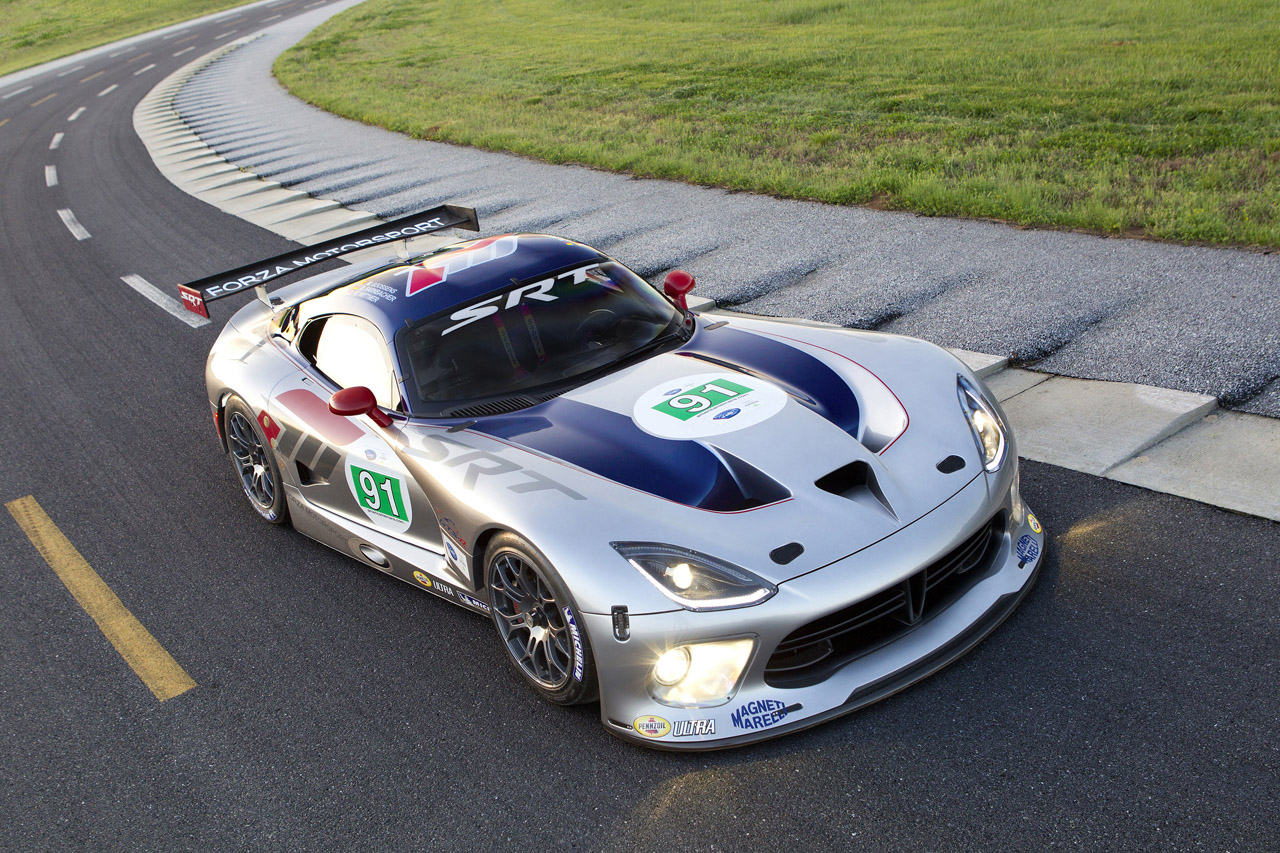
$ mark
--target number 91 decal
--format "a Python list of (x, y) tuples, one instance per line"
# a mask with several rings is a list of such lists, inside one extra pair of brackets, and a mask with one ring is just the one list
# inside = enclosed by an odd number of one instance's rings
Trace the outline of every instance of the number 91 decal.
[(635, 402), (632, 415), (637, 425), (650, 434), (669, 439), (692, 439), (727, 433), (759, 423), (778, 413), (786, 405), (786, 394), (778, 387), (757, 377), (725, 373), (713, 373), (685, 377), (650, 389)]
[(412, 509), (404, 479), (392, 473), (349, 461), (346, 467), (348, 484), (361, 510), (378, 527), (399, 532), (407, 531), (412, 517)]

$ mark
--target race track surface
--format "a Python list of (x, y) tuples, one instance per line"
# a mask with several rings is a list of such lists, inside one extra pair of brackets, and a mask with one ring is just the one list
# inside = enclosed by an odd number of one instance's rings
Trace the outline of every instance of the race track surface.
[[(93, 570), (196, 685), (160, 702), (74, 599), (9, 512), (0, 512), (0, 612), (1, 848), (124, 850), (495, 849), (674, 850), (1273, 849), (1280, 827), (1274, 804), (1280, 796), (1278, 525), (1050, 466), (1025, 463), (1022, 489), (1051, 539), (1039, 580), (1018, 612), (958, 664), (880, 704), (798, 735), (730, 752), (677, 756), (638, 748), (609, 737), (593, 706), (565, 709), (543, 704), (518, 680), (487, 621), (370, 570), (287, 529), (264, 525), (246, 504), (214, 437), (203, 385), (203, 361), (232, 300), (214, 305), (215, 323), (194, 328), (133, 287), (139, 278), (172, 297), (172, 284), (291, 248), (288, 242), (180, 193), (156, 171), (132, 127), (132, 108), (163, 76), (229, 39), (322, 10), (315, 2), (277, 0), (0, 85), (0, 385), (0, 504), (32, 497)], [(451, 178), (437, 178), (439, 198), (489, 207), (491, 228), (546, 227), (602, 243), (649, 272), (685, 259), (719, 295), (825, 257), (820, 238), (788, 245), (776, 226), (774, 200), (742, 197), (743, 217), (720, 232), (687, 201), (631, 196), (604, 204), (626, 180), (587, 172), (602, 194), (573, 218), (549, 219), (537, 197), (505, 204), (525, 179), (493, 177), (491, 197), (450, 197)], [(870, 233), (870, 212), (850, 211), (850, 224), (822, 235), (872, 275), (875, 245), (918, 256), (881, 287), (915, 293), (955, 264), (931, 241), (939, 222), (891, 214), (892, 229)], [(1218, 276), (1274, 274), (1274, 260), (1260, 255), (1095, 240), (1119, 261), (1170, 249)], [(984, 269), (1013, 270), (1021, 254), (988, 236)], [(1221, 326), (1199, 344), (1226, 363), (1243, 351)], [(733, 255), (759, 268), (717, 279), (715, 260)], [(924, 304), (883, 325), (908, 332), (932, 310)], [(851, 315), (875, 307), (870, 286), (842, 301)], [(958, 222), (960, 232), (987, 236), (1001, 226)], [(685, 189), (678, 200), (729, 198), (710, 190)], [(752, 311), (799, 288), (758, 293)], [(1092, 241), (1075, 235), (1033, 233), (1032, 241)], [(966, 299), (972, 285), (959, 284), (940, 300)], [(403, 207), (436, 197), (400, 195)], [(1067, 274), (1045, 260), (1043, 276)]]

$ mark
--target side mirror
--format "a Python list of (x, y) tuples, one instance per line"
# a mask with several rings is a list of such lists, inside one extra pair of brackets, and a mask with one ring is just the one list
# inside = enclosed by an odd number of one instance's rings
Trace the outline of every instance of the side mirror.
[(379, 408), (373, 392), (365, 386), (355, 386), (337, 391), (329, 399), (328, 407), (331, 413), (345, 417), (368, 415), (378, 426), (387, 427), (393, 423), (393, 419)]
[(695, 277), (687, 271), (677, 269), (669, 272), (665, 278), (663, 288), (665, 295), (673, 301), (682, 310), (688, 311), (686, 296), (695, 287)]

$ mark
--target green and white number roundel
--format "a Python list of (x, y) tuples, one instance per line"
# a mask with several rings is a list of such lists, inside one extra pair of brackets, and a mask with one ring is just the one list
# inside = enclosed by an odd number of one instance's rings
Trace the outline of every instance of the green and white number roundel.
[(786, 403), (786, 393), (771, 383), (749, 376), (719, 372), (685, 377), (654, 387), (640, 396), (633, 407), (633, 419), (644, 431), (659, 437), (673, 439), (695, 439), (724, 434), (761, 423), (781, 411)]
[(395, 473), (373, 462), (352, 455), (347, 457), (345, 466), (348, 484), (360, 508), (374, 525), (385, 530), (400, 533), (408, 530), (412, 516), (412, 509), (403, 473)]

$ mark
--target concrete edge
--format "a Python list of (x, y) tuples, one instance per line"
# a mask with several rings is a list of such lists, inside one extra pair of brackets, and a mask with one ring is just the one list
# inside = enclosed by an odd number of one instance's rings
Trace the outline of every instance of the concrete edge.
[[(201, 56), (164, 78), (137, 104), (132, 115), (135, 130), (158, 169), (171, 183), (194, 198), (302, 245), (311, 245), (341, 234), (368, 227), (383, 221), (370, 212), (346, 208), (337, 201), (313, 197), (235, 166), (206, 144), (178, 113), (172, 102), (193, 76), (227, 54), (265, 35), (260, 31), (229, 42)], [(450, 237), (428, 235), (410, 240), (410, 251), (426, 251), (453, 241)], [(377, 247), (343, 256), (342, 260), (353, 264), (385, 255), (385, 248)]]
[[(1232, 411), (1229, 418), (1215, 416), (1216, 401), (1204, 395), (1147, 386), (1072, 378), (1009, 366), (1008, 357), (957, 349), (949, 350), (992, 387), (1006, 387), (1012, 427), (1023, 457), (1280, 522), (1280, 491), (1272, 485), (1280, 481), (1280, 420)], [(134, 127), (161, 173), (184, 192), (217, 208), (305, 246), (382, 221), (367, 211), (346, 208), (336, 201), (309, 196), (229, 164), (191, 129), (172, 106), (175, 96), (195, 74), (228, 53), (264, 35), (260, 32), (230, 42), (204, 55), (163, 79), (134, 109)], [(713, 299), (691, 296), (688, 307), (698, 312), (737, 313), (718, 309)], [(413, 240), (413, 252), (452, 242), (450, 238), (433, 235)], [(386, 254), (383, 246), (343, 257), (352, 263)], [(798, 319), (767, 318), (800, 326), (842, 328), (831, 324)], [(1125, 405), (1124, 393), (1138, 400), (1158, 399), (1158, 406)], [(1222, 483), (1223, 475), (1244, 478), (1244, 483)], [(1260, 442), (1277, 452), (1257, 454)]]

